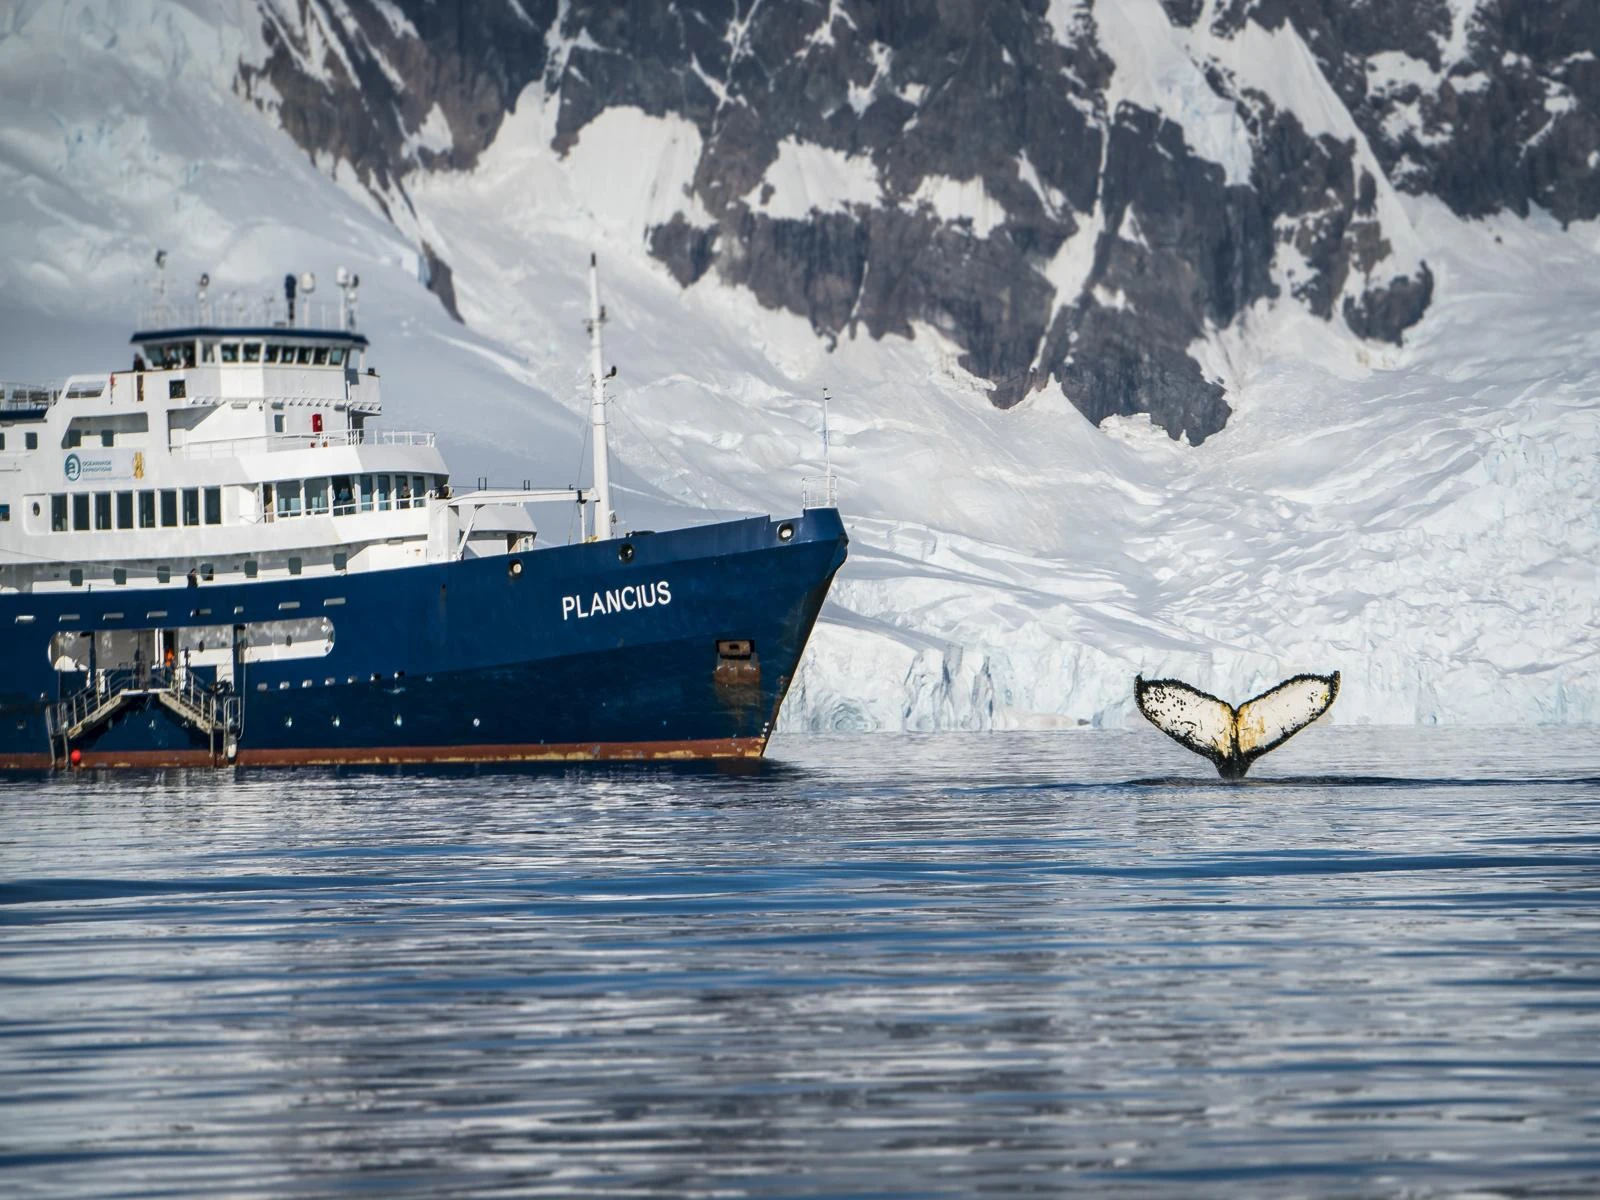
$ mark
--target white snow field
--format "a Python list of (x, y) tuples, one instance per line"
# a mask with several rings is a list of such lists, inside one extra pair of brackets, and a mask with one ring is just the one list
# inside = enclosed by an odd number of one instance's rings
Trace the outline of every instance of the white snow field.
[[(185, 299), (201, 270), (213, 276), (212, 298), (277, 296), (284, 272), (349, 266), (363, 276), (360, 318), (383, 376), (389, 428), (437, 428), (457, 480), (573, 482), (584, 468), (586, 260), (600, 254), (610, 360), (620, 367), (611, 416), (623, 521), (634, 529), (799, 507), (801, 478), (821, 472), (820, 394), (831, 388), (832, 455), (852, 547), (783, 714), (786, 729), (988, 729), (1120, 724), (1132, 716), (1132, 677), (1176, 676), (1236, 702), (1298, 671), (1342, 671), (1336, 723), (1577, 723), (1600, 718), (1600, 229), (1510, 218), (1462, 223), (1436, 202), (1397, 198), (1437, 282), (1435, 304), (1401, 349), (1366, 345), (1285, 298), (1194, 348), (1236, 408), (1228, 428), (1199, 447), (1175, 443), (1143, 420), (1091, 426), (1055, 388), (999, 412), (934, 329), (909, 339), (820, 341), (806, 323), (708, 279), (684, 292), (645, 250), (646, 229), (676, 212), (704, 220), (686, 194), (699, 140), (691, 124), (612, 109), (590, 125), (564, 159), (548, 149), (555, 108), (532, 87), (474, 172), (409, 180), (392, 224), (341, 167), (313, 163), (231, 88), (238, 57), (259, 56), (250, 4), (110, 1), (15, 5), (0, 18), (0, 378), (47, 379), (123, 365), (137, 307), (149, 301), (155, 248), (169, 250), (168, 296)], [(821, 208), (871, 189), (858, 161), (808, 179), (803, 151), (785, 158), (776, 204)], [(423, 237), (451, 264), (466, 328), (453, 322), (418, 281)], [(552, 541), (567, 536), (563, 511), (536, 514)]]

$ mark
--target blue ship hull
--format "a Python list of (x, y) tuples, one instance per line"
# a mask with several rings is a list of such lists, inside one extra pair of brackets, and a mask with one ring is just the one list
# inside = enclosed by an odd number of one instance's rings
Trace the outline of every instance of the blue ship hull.
[[(805, 644), (848, 543), (836, 509), (815, 509), (781, 522), (762, 517), (607, 541), (374, 572), (155, 589), (112, 589), (0, 594), (0, 768), (432, 762), (508, 762), (556, 759), (754, 757), (763, 752)], [(222, 622), (241, 627), (287, 616), (327, 616), (334, 624), (332, 647), (321, 657), (252, 662), (235, 667), (236, 721), (226, 734), (206, 733), (151, 695), (131, 695), (108, 719), (65, 738), (58, 700), (91, 681), (86, 672), (60, 673), (50, 661), (50, 639), (60, 631), (173, 629)]]

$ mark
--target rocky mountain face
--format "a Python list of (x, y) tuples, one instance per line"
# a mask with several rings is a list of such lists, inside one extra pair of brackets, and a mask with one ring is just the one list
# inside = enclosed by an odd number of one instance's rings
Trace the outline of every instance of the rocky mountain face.
[[(820, 337), (909, 335), (918, 321), (943, 331), (1004, 408), (1054, 379), (1090, 420), (1145, 412), (1172, 436), (1198, 442), (1223, 427), (1231, 413), (1223, 382), (1204, 373), (1193, 348), (1264, 298), (1299, 304), (1366, 339), (1397, 344), (1428, 309), (1435, 279), (1416, 251), (1396, 192), (1435, 195), (1464, 217), (1541, 207), (1563, 222), (1600, 216), (1600, 7), (1587, 0), (1420, 0), (1383, 5), (1346, 0), (685, 0), (658, 4), (515, 0), (440, 5), (428, 0), (259, 0), (267, 57), (239, 68), (239, 87), (321, 163), (345, 162), (391, 213), (417, 172), (466, 170), (479, 159), (526, 87), (540, 87), (559, 108), (552, 150), (565, 153), (599, 114), (618, 105), (691, 121), (700, 134), (699, 164), (678, 213), (648, 232), (648, 247), (685, 286), (711, 272), (768, 305), (804, 315)], [(424, 246), (440, 294), (452, 305), (448, 263)], [(849, 179), (836, 197), (813, 185), (796, 198), (795, 179)]]

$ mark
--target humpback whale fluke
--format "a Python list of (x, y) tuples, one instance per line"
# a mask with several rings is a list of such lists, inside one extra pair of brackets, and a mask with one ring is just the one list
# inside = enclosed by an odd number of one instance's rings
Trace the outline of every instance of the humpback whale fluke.
[(1323, 715), (1337, 697), (1340, 675), (1299, 674), (1236, 707), (1174, 679), (1148, 681), (1136, 676), (1135, 699), (1141, 713), (1162, 731), (1189, 750), (1212, 760), (1223, 779), (1242, 779), (1253, 762)]

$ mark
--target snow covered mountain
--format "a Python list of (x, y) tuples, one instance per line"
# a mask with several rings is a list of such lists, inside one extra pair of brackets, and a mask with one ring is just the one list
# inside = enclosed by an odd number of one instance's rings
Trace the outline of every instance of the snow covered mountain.
[(1057, 0), (1050, 3), (501, 3), (447, 7), (418, 0), (26, 0), (0, 16), (0, 377), (114, 366), (154, 247), (172, 252), (171, 287), (204, 270), (248, 299), (287, 268), (353, 266), (366, 278), (363, 320), (386, 367), (391, 424), (442, 428), (459, 477), (573, 479), (580, 460), (582, 266), (600, 249), (620, 378), (614, 428), (634, 526), (684, 518), (682, 508), (787, 511), (820, 458), (816, 399), (828, 385), (853, 552), (784, 716), (791, 726), (975, 728), (1118, 722), (1128, 713), (1132, 673), (1178, 674), (1236, 699), (1299, 669), (1343, 671), (1335, 720), (1499, 722), (1600, 719), (1600, 332), (1600, 11), (1590, 5), (1438, 0), (1399, 6), (1287, 0)]

